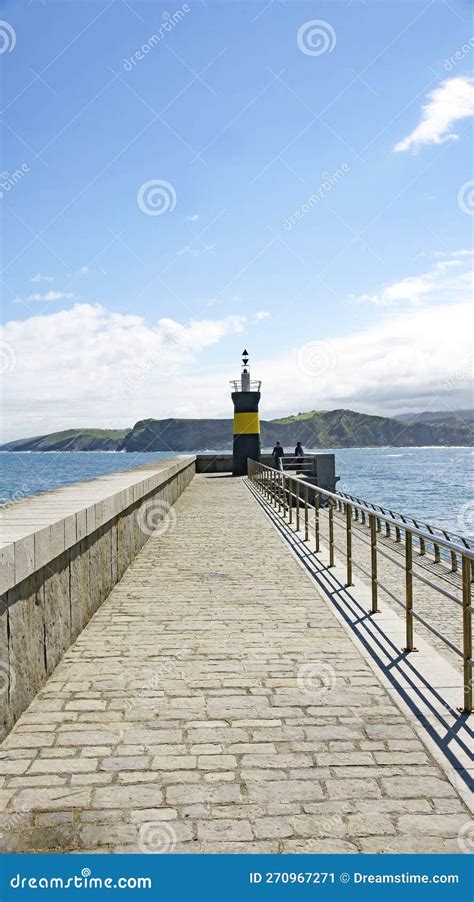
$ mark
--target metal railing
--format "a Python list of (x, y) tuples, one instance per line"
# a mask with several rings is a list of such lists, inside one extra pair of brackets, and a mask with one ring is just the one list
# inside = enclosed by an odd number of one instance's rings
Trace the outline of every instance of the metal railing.
[(244, 388), (242, 379), (229, 381), (233, 392), (244, 392), (246, 391), (259, 392), (261, 387), (261, 381), (249, 381)]
[[(339, 504), (337, 509), (342, 510), (344, 499), (362, 507), (368, 508), (376, 514), (377, 522), (377, 532), (381, 531), (382, 523), (384, 523), (387, 537), (394, 535), (396, 542), (400, 541), (400, 528), (405, 525), (412, 526), (429, 534), (429, 544), (423, 537), (419, 537), (419, 554), (424, 555), (428, 549), (433, 552), (435, 562), (440, 562), (442, 551), (436, 539), (446, 540), (450, 543), (454, 543), (469, 550), (473, 551), (473, 543), (466, 537), (433, 525), (383, 507), (342, 491), (338, 489)], [(447, 553), (445, 548), (444, 558), (450, 558), (452, 571), (456, 571), (458, 567), (457, 555), (453, 552)], [(361, 516), (361, 523), (365, 522), (365, 515)]]
[[(315, 486), (305, 480), (253, 461), (248, 460), (248, 475), (251, 482), (297, 532), (302, 531), (306, 542), (314, 534), (315, 554), (321, 551), (322, 525), (327, 524), (326, 540), (329, 554), (329, 567), (335, 566), (335, 550), (339, 551), (345, 560), (347, 586), (353, 585), (353, 568), (357, 569), (370, 579), (371, 591), (371, 614), (378, 613), (378, 589), (384, 591), (391, 599), (404, 609), (406, 630), (406, 652), (414, 651), (414, 622), (418, 621), (463, 660), (464, 693), (462, 711), (471, 713), (473, 705), (473, 671), (471, 587), (474, 552), (463, 544), (443, 537), (435, 537), (440, 553), (445, 550), (451, 559), (456, 556), (456, 569), (460, 564), (462, 576), (461, 598), (416, 571), (413, 562), (414, 543), (433, 543), (433, 534), (417, 526), (410, 517), (402, 521), (384, 513), (383, 518), (395, 532), (396, 540), (402, 542), (404, 547), (403, 559), (397, 554), (398, 560), (388, 553), (388, 546), (379, 541), (378, 514), (371, 506)], [(454, 644), (414, 608), (414, 587), (416, 579), (462, 609), (462, 649)], [(378, 577), (378, 565), (380, 556), (387, 559), (403, 570), (404, 596), (402, 599)], [(368, 526), (368, 538), (359, 533), (356, 537), (370, 547), (370, 570), (353, 558), (353, 523), (363, 515)], [(336, 510), (344, 513), (345, 547), (336, 544), (334, 532)], [(310, 495), (315, 497), (310, 504)]]
[(296, 470), (294, 471), (314, 474), (315, 467), (314, 462), (314, 458), (307, 456), (283, 455), (282, 459), (282, 464), (283, 470)]

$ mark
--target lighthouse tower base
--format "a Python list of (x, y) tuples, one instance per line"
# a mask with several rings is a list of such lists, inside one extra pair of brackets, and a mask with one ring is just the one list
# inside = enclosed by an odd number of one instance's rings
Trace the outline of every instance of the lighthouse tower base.
[(260, 462), (261, 451), (258, 406), (260, 399), (260, 392), (246, 391), (232, 392), (232, 398), (234, 405), (234, 414), (233, 461), (232, 472), (234, 476), (247, 475), (247, 462), (249, 458)]

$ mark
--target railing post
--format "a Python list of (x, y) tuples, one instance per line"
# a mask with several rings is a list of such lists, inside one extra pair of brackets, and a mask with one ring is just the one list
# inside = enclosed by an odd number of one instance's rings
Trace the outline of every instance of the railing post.
[(438, 544), (434, 543), (433, 545), (434, 553), (434, 561), (435, 563), (439, 563), (441, 559), (440, 548)]
[(300, 480), (296, 479), (296, 531), (298, 532), (300, 528), (300, 486), (299, 481)]
[(352, 509), (350, 504), (346, 502), (345, 508), (346, 518), (346, 578), (347, 586), (352, 586)]
[(377, 572), (377, 533), (375, 516), (373, 514), (369, 514), (369, 518), (371, 542), (371, 589), (372, 611), (373, 615), (378, 612), (378, 595)]
[(464, 686), (464, 706), (463, 711), (471, 713), (473, 706), (473, 673), (472, 656), (473, 652), (472, 647), (472, 618), (471, 595), (471, 568), (469, 559), (463, 555), (462, 560), (463, 609), (463, 652), (464, 664), (463, 668)]
[(308, 497), (308, 485), (309, 484), (305, 483), (304, 488), (304, 527), (305, 541), (308, 541), (309, 537), (309, 520)]
[(293, 515), (293, 479), (290, 475), (288, 478), (289, 492), (288, 490), (289, 513), (289, 524), (292, 525)]
[(329, 503), (329, 565), (330, 567), (334, 566), (334, 513), (333, 502), (331, 498), (328, 499)]
[(283, 472), (281, 473), (282, 487), (282, 494), (283, 514), (283, 518), (285, 518), (286, 514), (286, 506), (287, 508), (286, 499), (286, 478)]
[(405, 540), (405, 569), (406, 591), (406, 646), (405, 651), (409, 652), (413, 651), (413, 558), (413, 546), (412, 533), (406, 529)]
[(320, 495), (317, 489), (315, 489), (315, 551), (317, 554), (320, 550)]

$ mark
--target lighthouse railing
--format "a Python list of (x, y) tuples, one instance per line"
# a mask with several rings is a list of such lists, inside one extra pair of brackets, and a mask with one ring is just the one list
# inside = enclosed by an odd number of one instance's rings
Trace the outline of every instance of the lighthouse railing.
[[(406, 637), (405, 653), (414, 652), (414, 626), (417, 620), (463, 660), (463, 712), (471, 712), (473, 708), (473, 668), (471, 591), (474, 573), (474, 551), (465, 545), (461, 537), (450, 539), (438, 534), (436, 540), (440, 556), (435, 559), (435, 577), (450, 588), (446, 588), (428, 578), (434, 574), (425, 567), (415, 566), (426, 551), (428, 544), (433, 545), (433, 533), (414, 525), (412, 520), (405, 522), (375, 510), (370, 505), (352, 500), (343, 495), (314, 486), (305, 480), (249, 459), (248, 464), (248, 476), (252, 485), (302, 539), (305, 543), (314, 542), (313, 556), (320, 554), (322, 540), (327, 549), (330, 568), (335, 566), (336, 551), (340, 553), (345, 561), (347, 587), (353, 585), (353, 570), (357, 569), (371, 581), (371, 615), (378, 612), (379, 589), (404, 610)], [(416, 608), (414, 589), (419, 582), (459, 608), (462, 627), (462, 645), (457, 645), (425, 618)], [(394, 591), (379, 576), (380, 558), (387, 559), (403, 572), (404, 591), (402, 595)], [(353, 537), (370, 548), (370, 562), (369, 569), (355, 558)], [(462, 571), (459, 585), (447, 567), (443, 568), (442, 558), (452, 561), (454, 556), (457, 565), (453, 569)], [(380, 534), (380, 520), (392, 527), (394, 540), (392, 545)], [(345, 537), (342, 546), (335, 541), (335, 525), (341, 526), (341, 518), (336, 515), (342, 513), (342, 525)], [(391, 552), (398, 542), (400, 550), (395, 557)]]

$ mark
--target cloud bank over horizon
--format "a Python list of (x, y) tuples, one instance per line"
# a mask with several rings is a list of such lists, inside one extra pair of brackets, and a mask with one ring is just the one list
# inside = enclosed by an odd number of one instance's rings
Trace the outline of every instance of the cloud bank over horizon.
[[(228, 380), (235, 377), (241, 342), (252, 344), (252, 333), (265, 318), (263, 310), (250, 317), (237, 313), (218, 319), (200, 319), (182, 323), (168, 318), (150, 324), (141, 316), (118, 313), (99, 304), (77, 303), (70, 308), (9, 322), (3, 327), (0, 348), (5, 369), (3, 407), (5, 417), (2, 442), (74, 427), (127, 427), (144, 418), (191, 417), (231, 417)], [(307, 336), (307, 342), (282, 353), (252, 358), (254, 377), (263, 379), (261, 413), (265, 419), (306, 410), (350, 407), (363, 412), (389, 415), (425, 409), (451, 409), (471, 406), (472, 347), (469, 330), (459, 325), (469, 321), (471, 289), (470, 252), (458, 251), (437, 261), (422, 272), (353, 299), (353, 304), (371, 303), (377, 312), (373, 324), (345, 335)], [(225, 341), (233, 344), (228, 367), (212, 361), (207, 352)]]

